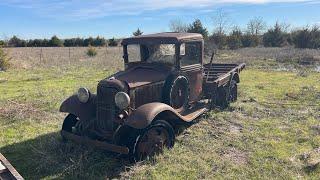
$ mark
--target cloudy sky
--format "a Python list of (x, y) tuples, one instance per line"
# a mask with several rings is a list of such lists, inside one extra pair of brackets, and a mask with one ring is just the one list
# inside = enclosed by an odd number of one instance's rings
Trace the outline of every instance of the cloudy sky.
[(108, 38), (113, 37), (123, 37), (130, 36), (135, 29), (139, 28), (146, 33), (150, 33), (164, 31), (169, 31), (168, 25), (171, 19), (179, 19), (187, 23), (191, 23), (194, 19), (199, 18), (211, 32), (213, 28), (213, 18), (218, 10), (222, 10), (228, 15), (230, 24), (239, 26), (244, 28), (247, 22), (254, 17), (262, 17), (267, 23), (270, 26), (277, 21), (284, 22), (296, 27), (303, 26), (310, 24), (320, 24), (320, 0), (182, 0), (116, 0), (64, 0), (0, 0), (0, 13), (1, 19), (0, 24), (0, 37), (1, 39), (15, 35), (25, 39), (32, 38), (47, 38), (56, 35), (63, 38), (71, 37), (103, 36)]

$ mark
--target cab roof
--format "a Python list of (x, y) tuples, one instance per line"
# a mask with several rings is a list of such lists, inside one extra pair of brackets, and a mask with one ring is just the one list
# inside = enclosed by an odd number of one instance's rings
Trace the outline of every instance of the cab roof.
[(141, 44), (145, 43), (152, 42), (163, 44), (174, 44), (187, 42), (192, 41), (201, 41), (203, 40), (203, 36), (201, 34), (195, 33), (180, 33), (170, 32), (166, 32), (164, 33), (159, 33), (146, 35), (142, 35), (128, 38), (123, 39), (121, 44), (123, 45), (130, 44)]

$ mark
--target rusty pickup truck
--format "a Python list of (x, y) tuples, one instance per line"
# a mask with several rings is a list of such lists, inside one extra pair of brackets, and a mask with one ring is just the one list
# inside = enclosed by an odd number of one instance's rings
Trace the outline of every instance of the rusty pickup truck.
[(159, 34), (144, 35), (122, 39), (124, 66), (124, 70), (103, 79), (98, 83), (96, 94), (91, 92), (86, 88), (79, 88), (78, 92), (65, 100), (59, 110), (68, 114), (63, 123), (61, 133), (64, 140), (71, 140), (106, 150), (129, 155), (137, 161), (160, 152), (165, 148), (171, 148), (174, 144), (176, 128), (195, 119), (212, 108), (218, 107), (222, 108), (227, 107), (229, 103), (237, 100), (237, 87), (240, 80), (239, 74), (246, 64), (223, 64), (213, 63), (213, 53), (209, 64), (204, 64), (204, 41), (201, 34), (193, 33), (157, 33)]

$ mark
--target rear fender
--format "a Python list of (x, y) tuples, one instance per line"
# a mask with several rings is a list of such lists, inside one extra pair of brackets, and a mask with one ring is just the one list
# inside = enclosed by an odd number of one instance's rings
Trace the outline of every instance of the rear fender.
[(81, 103), (76, 95), (71, 96), (64, 101), (61, 105), (60, 108), (60, 112), (64, 112), (72, 114), (77, 116), (81, 120), (89, 120), (95, 117), (96, 117), (96, 95), (94, 94), (90, 94), (90, 97), (88, 102), (86, 103)]
[(185, 122), (185, 121), (182, 116), (173, 109), (173, 108), (166, 104), (157, 102), (153, 102), (155, 103), (151, 103), (145, 104), (141, 106), (132, 113), (125, 122), (125, 125), (132, 127), (136, 129), (141, 129), (145, 128), (149, 125), (151, 124), (154, 119), (161, 118), (166, 120), (171, 124), (175, 125), (174, 124), (178, 122)]

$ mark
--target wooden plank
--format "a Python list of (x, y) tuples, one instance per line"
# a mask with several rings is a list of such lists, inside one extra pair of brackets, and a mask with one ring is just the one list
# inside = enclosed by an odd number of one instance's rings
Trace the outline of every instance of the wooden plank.
[(7, 169), (3, 171), (5, 172), (0, 173), (0, 179), (3, 180), (9, 180), (7, 179), (14, 180), (24, 180), (24, 179), (16, 170), (4, 156), (0, 153), (0, 160), (2, 164), (2, 165)]

